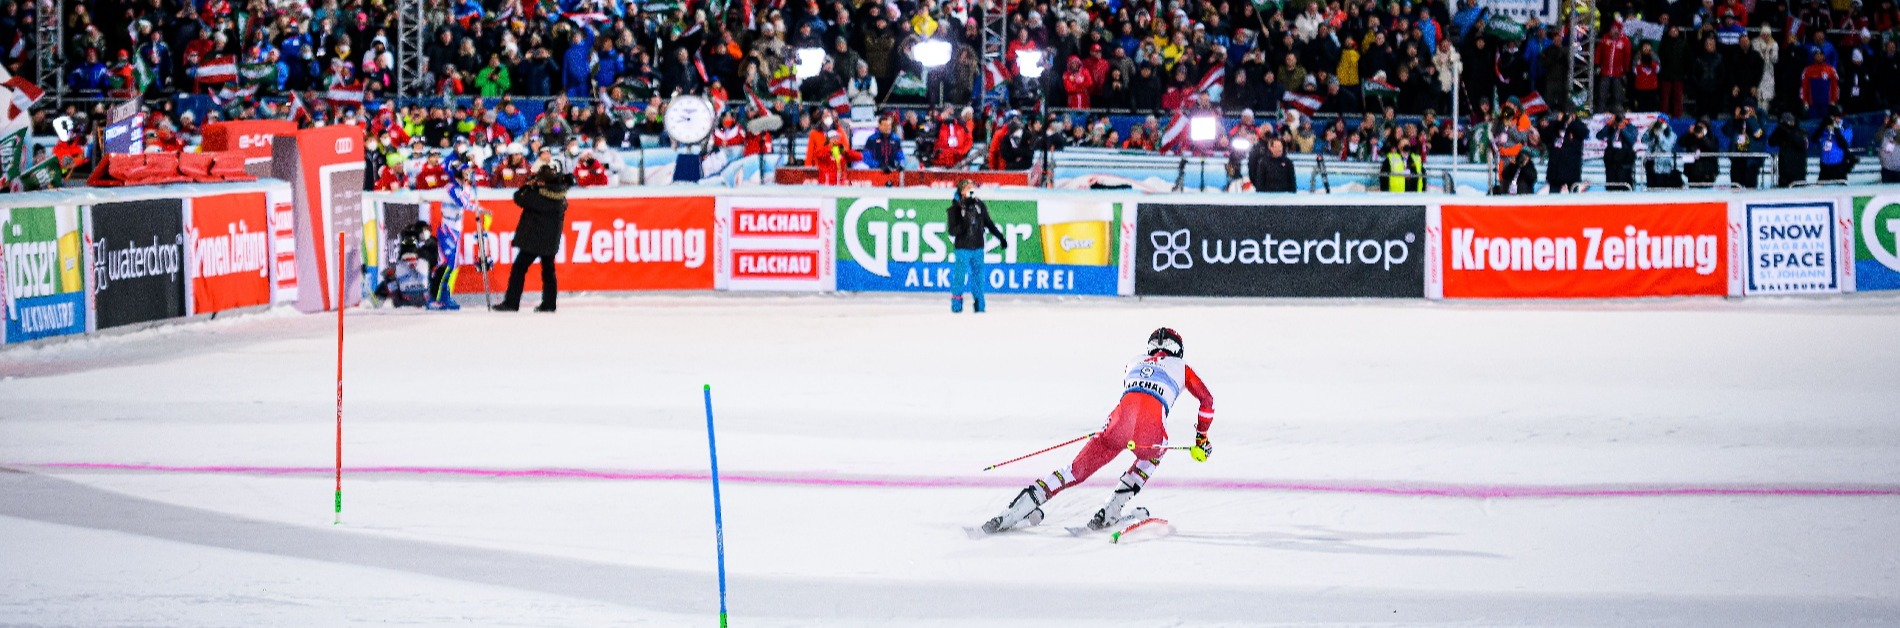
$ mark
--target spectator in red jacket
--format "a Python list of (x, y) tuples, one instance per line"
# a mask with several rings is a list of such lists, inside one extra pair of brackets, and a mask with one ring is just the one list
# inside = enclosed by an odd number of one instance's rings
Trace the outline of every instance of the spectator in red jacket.
[(970, 153), (973, 143), (973, 111), (966, 107), (964, 111), (964, 118), (960, 120), (946, 117), (939, 130), (935, 151), (934, 165), (941, 168), (955, 167), (963, 163)]
[(596, 158), (595, 154), (590, 150), (582, 153), (574, 168), (573, 174), (577, 186), (586, 187), (600, 187), (609, 185), (608, 167)]
[(1621, 24), (1613, 23), (1596, 44), (1595, 57), (1598, 73), (1596, 96), (1596, 111), (1610, 111), (1624, 109), (1626, 95), (1626, 81), (1631, 69), (1632, 47), (1630, 40), (1623, 34)]
[(449, 184), (449, 178), (443, 165), (441, 155), (435, 152), (429, 152), (426, 160), (417, 173), (412, 188), (419, 190), (431, 190), (443, 188)]
[(1062, 81), (1066, 95), (1067, 107), (1074, 109), (1090, 109), (1090, 97), (1094, 90), (1092, 78), (1079, 58), (1071, 56), (1067, 63), (1067, 69), (1062, 75)]
[(1823, 52), (1817, 49), (1812, 52), (1810, 65), (1803, 71), (1800, 89), (1802, 103), (1808, 110), (1808, 118), (1820, 120), (1839, 99), (1840, 79), (1835, 69), (1827, 63)]

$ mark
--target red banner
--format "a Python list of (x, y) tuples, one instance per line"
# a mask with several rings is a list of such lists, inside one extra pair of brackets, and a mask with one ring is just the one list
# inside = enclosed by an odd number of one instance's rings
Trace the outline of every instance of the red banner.
[[(710, 197), (662, 197), (654, 198), (569, 198), (562, 247), (556, 261), (561, 291), (706, 290), (714, 289), (716, 250), (714, 200)], [(502, 292), (516, 252), (511, 246), (521, 213), (511, 200), (488, 200), (481, 202), (494, 216), (490, 229), (496, 263), (491, 272), (491, 291)], [(455, 290), (460, 295), (483, 291), (481, 273), (473, 266), (476, 250), (475, 215), (465, 216), (460, 265)], [(529, 271), (525, 291), (539, 290), (539, 268)]]
[(1552, 206), (1443, 206), (1440, 250), (1445, 298), (1556, 298), (1727, 295), (1728, 243), (1727, 205), (1723, 202), (1697, 203)]
[(187, 238), (191, 271), (193, 313), (200, 314), (269, 303), (271, 294), (270, 271), (270, 219), (267, 212), (265, 192), (256, 192), (199, 197), (191, 199)]
[[(856, 187), (932, 187), (951, 188), (959, 179), (969, 179), (980, 186), (1006, 185), (1011, 186), (1029, 186), (1032, 182), (1028, 171), (949, 171), (935, 170), (905, 171), (890, 173), (874, 170), (846, 170), (845, 175), (845, 185)], [(776, 183), (783, 185), (815, 184), (818, 180), (816, 168), (782, 167), (773, 171)]]

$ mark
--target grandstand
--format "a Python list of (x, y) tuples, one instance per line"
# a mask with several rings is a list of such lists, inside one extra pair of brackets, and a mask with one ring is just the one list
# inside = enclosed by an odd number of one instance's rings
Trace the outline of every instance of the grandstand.
[[(1899, 13), (1891, 3), (1637, 3), (1387, 2), (1014, 2), (649, 2), (598, 0), (189, 1), (42, 0), (0, 3), (0, 54), (12, 76), (47, 92), (31, 112), (32, 143), (52, 153), (60, 119), (72, 122), (68, 138), (93, 138), (113, 104), (141, 96), (148, 150), (189, 150), (213, 120), (276, 118), (306, 126), (352, 123), (368, 128), (376, 169), (411, 163), (389, 184), (416, 186), (416, 151), (454, 152), (491, 171), (511, 151), (573, 167), (587, 150), (611, 168), (610, 183), (670, 182), (678, 153), (698, 152), (708, 179), (769, 182), (807, 165), (806, 146), (824, 111), (835, 111), (857, 149), (886, 116), (906, 150), (895, 163), (842, 163), (850, 170), (989, 170), (1026, 172), (1038, 186), (1251, 189), (1248, 173), (1276, 136), (1298, 163), (1300, 189), (1403, 189), (1380, 171), (1442, 191), (1487, 192), (1688, 187), (1765, 187), (1878, 177), (1877, 159), (1857, 159), (1878, 143), (1900, 94)], [(684, 151), (662, 132), (666, 103), (680, 93), (707, 96), (725, 118), (713, 142)], [(1631, 149), (1599, 167), (1613, 112), (1627, 112), (1639, 131)], [(67, 178), (80, 178), (104, 148), (77, 141), (61, 152)], [(1679, 166), (1677, 156), (1723, 155), (1715, 173)], [(1215, 120), (1212, 134), (1190, 133), (1195, 118)], [(1422, 157), (1416, 166), (1396, 156), (1410, 146)], [(1560, 121), (1580, 112), (1581, 131)]]

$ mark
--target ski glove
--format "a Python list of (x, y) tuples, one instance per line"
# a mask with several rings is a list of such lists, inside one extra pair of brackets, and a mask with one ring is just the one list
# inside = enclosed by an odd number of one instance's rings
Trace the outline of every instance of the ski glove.
[(1197, 432), (1194, 444), (1190, 451), (1191, 457), (1198, 462), (1205, 462), (1211, 453), (1211, 444), (1205, 432)]

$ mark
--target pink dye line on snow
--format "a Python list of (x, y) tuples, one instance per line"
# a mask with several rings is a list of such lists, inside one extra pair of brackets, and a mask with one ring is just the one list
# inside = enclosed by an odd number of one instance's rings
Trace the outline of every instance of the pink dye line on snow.
[[(1744, 484), (1512, 485), (1376, 482), (1173, 479), (1156, 478), (1154, 484), (1167, 487), (1255, 491), (1338, 493), (1402, 496), (1502, 499), (1515, 498), (1705, 496), (1900, 496), (1900, 485), (1854, 484)], [(346, 475), (468, 476), (472, 477), (633, 481), (708, 481), (709, 473), (688, 471), (650, 471), (553, 468), (510, 469), (502, 468), (401, 466), (346, 467)], [(770, 485), (894, 488), (1016, 487), (1022, 484), (1021, 478), (1006, 477), (884, 476), (783, 472), (721, 474), (723, 482)], [(71, 462), (16, 465), (29, 468), (264, 475), (320, 475), (332, 473), (334, 467), (304, 467), (224, 465), (192, 466)]]

